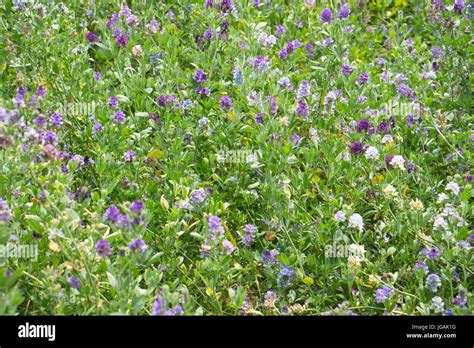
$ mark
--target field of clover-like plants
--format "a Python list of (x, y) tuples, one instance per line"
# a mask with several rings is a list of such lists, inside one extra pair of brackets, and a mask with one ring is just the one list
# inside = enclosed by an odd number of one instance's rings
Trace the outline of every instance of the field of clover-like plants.
[(471, 98), (474, 6), (463, 0), (410, 1), (406, 0), (288, 1), (277, 0), (77, 1), (4, 0), (0, 6), (0, 314), (93, 315), (124, 314), (141, 315), (472, 315), (474, 298), (472, 147), (474, 142)]

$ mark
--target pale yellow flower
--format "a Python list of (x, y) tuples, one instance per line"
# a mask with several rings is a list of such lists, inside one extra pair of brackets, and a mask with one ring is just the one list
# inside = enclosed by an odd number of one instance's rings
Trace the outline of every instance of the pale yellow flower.
[(143, 50), (141, 46), (139, 45), (135, 45), (132, 49), (132, 53), (135, 57), (139, 57), (143, 56)]
[(418, 198), (414, 200), (412, 200), (410, 201), (409, 205), (412, 210), (417, 211), (422, 211), (424, 207), (422, 201), (421, 202)]
[(288, 126), (289, 122), (288, 118), (285, 115), (283, 118), (282, 116), (279, 120), (280, 127), (281, 126), (285, 127)]
[(376, 285), (380, 284), (380, 280), (378, 276), (373, 275), (369, 275), (369, 279), (368, 280), (370, 285), (374, 286), (378, 286)]
[(397, 196), (398, 194), (395, 188), (391, 185), (387, 185), (383, 190), (383, 194), (387, 197), (388, 197), (392, 198)]

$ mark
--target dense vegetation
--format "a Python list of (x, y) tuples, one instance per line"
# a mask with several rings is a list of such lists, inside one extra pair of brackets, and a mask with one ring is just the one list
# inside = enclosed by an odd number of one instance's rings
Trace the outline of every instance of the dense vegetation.
[(461, 0), (409, 1), (402, 0), (332, 1), (225, 0), (131, 1), (121, 4), (110, 1), (3, 1), (0, 5), (0, 239), (0, 314), (97, 315), (101, 314), (160, 315), (472, 315), (473, 301), (472, 166), (473, 124), (470, 92), (472, 85), (472, 8)]

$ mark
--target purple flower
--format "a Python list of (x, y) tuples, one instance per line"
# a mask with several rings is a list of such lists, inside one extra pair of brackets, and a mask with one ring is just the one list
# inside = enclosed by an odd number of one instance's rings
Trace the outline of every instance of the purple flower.
[(433, 248), (426, 249), (422, 252), (425, 256), (426, 255), (429, 260), (433, 260), (441, 255), (441, 253), (437, 247), (431, 247)]
[(114, 115), (114, 120), (116, 123), (123, 124), (125, 121), (125, 117), (124, 113), (120, 111), (116, 111)]
[(220, 100), (220, 106), (222, 110), (223, 111), (225, 112), (230, 110), (233, 106), (233, 103), (230, 97), (228, 96), (223, 96)]
[(138, 251), (142, 253), (145, 252), (145, 251), (148, 247), (142, 238), (135, 238), (129, 245), (130, 250), (135, 251), (137, 250)]
[(268, 308), (270, 309), (275, 307), (276, 302), (278, 302), (278, 297), (275, 291), (271, 290), (270, 290), (266, 292), (264, 302), (264, 307)]
[(223, 235), (225, 232), (220, 219), (216, 216), (210, 216), (208, 220), (208, 229), (216, 235)]
[(233, 8), (232, 0), (222, 0), (222, 2), (218, 5), (218, 9), (222, 12), (224, 13), (228, 13), (232, 12)]
[(222, 245), (224, 253), (228, 254), (226, 255), (231, 255), (235, 249), (234, 245), (227, 239), (226, 239), (222, 241)]
[(196, 89), (196, 93), (199, 95), (209, 97), (211, 92), (210, 93), (210, 89), (206, 87), (204, 88), (197, 87)]
[(287, 48), (286, 47), (284, 48), (280, 51), (279, 58), (282, 59), (286, 59), (288, 55), (288, 53), (289, 53)]
[(429, 272), (429, 268), (428, 267), (424, 261), (420, 261), (415, 265), (416, 269), (423, 269), (425, 273), (428, 273)]
[(108, 99), (108, 105), (113, 108), (118, 108), (118, 99), (114, 96), (113, 96)]
[(166, 310), (166, 305), (164, 299), (162, 299), (159, 295), (158, 297), (154, 303), (152, 314), (153, 316), (164, 315), (164, 314)]
[(361, 74), (358, 80), (358, 83), (362, 85), (366, 84), (369, 78), (369, 77), (368, 73), (365, 72)]
[(394, 292), (395, 291), (391, 288), (387, 286), (383, 285), (382, 287), (377, 290), (376, 291), (374, 295), (375, 298), (377, 303), (382, 303), (393, 296)]
[(405, 117), (407, 117), (406, 122), (406, 124), (408, 128), (412, 128), (414, 126), (415, 118), (413, 114), (409, 114)]
[(305, 119), (307, 118), (309, 110), (309, 106), (308, 105), (305, 101), (299, 99), (298, 104), (296, 111), (297, 115), (304, 118)]
[(32, 109), (35, 106), (37, 97), (36, 95), (32, 95), (30, 100), (30, 104), (29, 104)]
[(308, 58), (310, 58), (314, 56), (314, 47), (311, 43), (307, 43), (305, 47)]
[(119, 208), (114, 205), (112, 205), (106, 210), (105, 215), (105, 219), (112, 221), (114, 221), (116, 224), (120, 219), (121, 214)]
[(296, 49), (302, 45), (301, 41), (297, 39), (290, 41), (287, 45), (288, 48), (290, 52), (292, 52)]
[(201, 203), (206, 199), (207, 195), (206, 191), (202, 188), (195, 190), (192, 194), (192, 201), (195, 203)]
[(380, 57), (378, 58), (376, 59), (378, 60), (376, 60), (378, 64), (379, 64), (383, 67), (385, 67), (387, 63), (385, 59)]
[(95, 123), (92, 128), (92, 134), (96, 134), (96, 133), (101, 131), (105, 128), (99, 123)]
[(334, 40), (331, 38), (329, 37), (323, 40), (323, 44), (326, 48), (327, 47), (333, 43), (334, 43)]
[(152, 19), (146, 26), (147, 30), (152, 34), (156, 34), (159, 31), (161, 31), (161, 27), (157, 21), (156, 19)]
[(397, 86), (397, 91), (399, 95), (405, 96), (413, 100), (416, 99), (416, 96), (414, 91), (405, 84), (403, 83), (402, 83)]
[(310, 95), (310, 87), (308, 81), (304, 80), (305, 81), (302, 81), (300, 86), (297, 92), (297, 94), (296, 98), (299, 100)]
[(130, 211), (134, 212), (132, 213), (136, 213), (140, 214), (143, 211), (144, 205), (142, 201), (140, 200), (138, 200), (134, 202), (130, 205)]
[(464, 8), (464, 4), (463, 0), (455, 0), (454, 5), (454, 9), (453, 7), (454, 12), (460, 15), (463, 12)]
[(94, 79), (96, 80), (100, 80), (101, 77), (101, 73), (98, 71), (96, 71), (93, 76)]
[(81, 284), (79, 280), (79, 279), (75, 278), (77, 277), (71, 276), (68, 281), (68, 283), (69, 283), (71, 287), (78, 289), (79, 288)]
[(34, 122), (34, 124), (38, 126), (40, 128), (44, 128), (44, 127), (46, 124), (46, 120), (43, 116), (39, 116), (35, 118), (33, 122)]
[(377, 133), (384, 134), (388, 133), (388, 125), (386, 121), (382, 121), (377, 127)]
[(175, 308), (167, 309), (167, 308), (165, 300), (162, 297), (162, 293), (158, 294), (158, 295), (153, 307), (152, 314), (154, 316), (172, 316), (181, 315), (185, 314), (182, 308), (179, 304), (174, 307)]
[(203, 38), (209, 41), (211, 40), (213, 36), (213, 32), (211, 28), (210, 28), (206, 30), (203, 35)]
[(416, 172), (416, 167), (411, 161), (407, 161), (406, 164), (408, 172), (412, 173), (415, 172)]
[(263, 263), (277, 263), (278, 261), (279, 260), (275, 257), (279, 255), (279, 251), (277, 249), (273, 249), (269, 251), (264, 251), (262, 254), (262, 259)]
[(53, 145), (56, 144), (57, 138), (57, 137), (56, 133), (51, 131), (47, 131), (44, 135), (44, 140), (46, 143), (53, 144)]
[(366, 96), (360, 95), (362, 96), (358, 96), (357, 101), (358, 104), (360, 104), (364, 102), (368, 99)]
[(18, 91), (15, 98), (13, 99), (13, 103), (18, 107), (26, 107), (26, 105), (24, 99), (24, 93), (25, 93), (23, 88), (21, 86), (18, 90)]
[(60, 165), (62, 166), (60, 168), (63, 173), (69, 173), (70, 171), (68, 167), (64, 165)]
[(328, 8), (324, 8), (321, 13), (320, 18), (321, 22), (326, 23), (331, 23), (333, 20), (333, 15), (330, 9)]
[(365, 145), (360, 142), (356, 141), (355, 141), (350, 144), (349, 145), (350, 150), (353, 155), (360, 155), (364, 152), (365, 146)]
[(62, 115), (59, 113), (55, 113), (51, 116), (50, 121), (50, 125), (55, 127), (57, 128), (61, 128), (62, 124)]
[(10, 217), (11, 211), (8, 206), (6, 201), (0, 198), (0, 221), (10, 222)]
[(125, 34), (121, 34), (117, 36), (115, 42), (117, 47), (121, 47), (126, 48), (128, 44), (128, 38)]
[(352, 68), (347, 64), (343, 64), (341, 71), (343, 75), (350, 75), (352, 72)]
[(218, 38), (221, 39), (225, 39), (229, 33), (229, 22), (225, 20), (221, 22), (218, 34)]
[(132, 15), (132, 11), (131, 10), (127, 5), (123, 5), (120, 11), (120, 15), (125, 16), (123, 17), (128, 17)]
[(175, 316), (184, 315), (184, 311), (181, 305), (178, 304), (173, 308), (166, 311), (164, 315), (167, 316)]
[(125, 162), (132, 162), (136, 159), (135, 152), (134, 150), (129, 150), (125, 152), (122, 158)]
[(244, 228), (244, 235), (242, 238), (242, 242), (243, 246), (248, 248), (249, 247), (254, 243), (255, 237), (256, 228), (255, 226), (251, 224), (247, 224)]
[(268, 96), (267, 101), (267, 103), (270, 103), (270, 114), (275, 115), (276, 115), (277, 111), (278, 105), (276, 97), (272, 96)]
[(44, 97), (46, 95), (46, 91), (47, 91), (45, 87), (44, 86), (40, 84), (37, 89), (36, 94), (39, 97)]
[(176, 96), (174, 95), (160, 95), (157, 101), (158, 105), (163, 106), (167, 106), (171, 104), (172, 102), (176, 100)]
[(169, 9), (166, 15), (166, 17), (171, 18), (169, 19), (173, 20), (177, 17), (176, 16), (174, 13), (172, 9)]
[(88, 32), (85, 36), (86, 39), (90, 42), (100, 42), (100, 38), (95, 34), (91, 32)]
[(296, 276), (296, 274), (294, 270), (286, 266), (280, 270), (279, 275), (277, 281), (277, 286), (285, 288), (289, 287)]
[(444, 57), (444, 53), (440, 47), (434, 47), (431, 49), (431, 53), (434, 60), (440, 60)]
[(430, 289), (434, 292), (437, 292), (438, 288), (441, 286), (441, 282), (440, 277), (436, 274), (430, 274), (427, 278), (425, 286)]
[(253, 68), (255, 72), (260, 71), (264, 69), (268, 66), (268, 62), (265, 58), (261, 56), (257, 56), (255, 59)]
[(112, 250), (109, 242), (105, 240), (101, 239), (96, 243), (95, 248), (97, 252), (100, 256), (105, 258), (106, 257), (110, 256), (112, 254)]
[(206, 81), (207, 81), (207, 77), (203, 71), (201, 70), (197, 70), (194, 75), (194, 80), (198, 83), (202, 83)]
[(461, 307), (462, 308), (466, 305), (467, 301), (467, 299), (465, 295), (458, 294), (452, 301), (453, 304)]
[(283, 25), (277, 25), (276, 31), (276, 35), (281, 36), (285, 35), (286, 33), (286, 31)]
[(433, 3), (433, 7), (438, 10), (444, 10), (444, 6), (442, 0), (434, 0)]
[(280, 56), (279, 54), (280, 59), (286, 59), (290, 53), (294, 52), (295, 49), (301, 46), (301, 42), (298, 40), (292, 40), (294, 41), (290, 41), (280, 52)]
[(343, 4), (338, 15), (338, 18), (342, 19), (345, 18), (349, 17), (349, 16), (351, 12), (349, 8), (346, 4)]
[(107, 29), (109, 29), (117, 25), (115, 24), (119, 21), (120, 17), (118, 13), (113, 13), (112, 18), (109, 19), (106, 24)]
[(365, 131), (365, 132), (369, 132), (372, 126), (371, 125), (367, 119), (362, 119), (357, 123), (356, 127), (356, 131), (357, 133), (361, 133)]
[(394, 167), (392, 165), (391, 162), (394, 157), (394, 155), (389, 155), (385, 157), (385, 160), (387, 168), (390, 169)]
[(293, 133), (289, 138), (288, 140), (289, 142), (293, 142), (295, 145), (295, 147), (298, 147), (299, 146), (301, 141), (299, 135), (298, 137), (297, 133)]

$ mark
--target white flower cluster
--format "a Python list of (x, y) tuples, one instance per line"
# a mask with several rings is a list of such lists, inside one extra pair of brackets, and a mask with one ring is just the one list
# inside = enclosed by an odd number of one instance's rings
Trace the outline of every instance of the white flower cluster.
[[(448, 222), (455, 222), (457, 227), (462, 227), (466, 225), (466, 223), (459, 213), (451, 204), (447, 204), (443, 209), (441, 213), (434, 216), (434, 222), (433, 229), (435, 230), (448, 229)], [(451, 191), (454, 195), (458, 195), (461, 189), (457, 183), (450, 181), (446, 186), (446, 191)], [(449, 201), (450, 197), (445, 193), (440, 193), (438, 196), (437, 203), (442, 205), (445, 201)]]
[(258, 44), (265, 47), (266, 49), (270, 49), (275, 45), (277, 40), (275, 36), (273, 35), (269, 35), (265, 32), (262, 32), (258, 35), (257, 40)]
[(397, 192), (394, 186), (393, 186), (389, 184), (383, 190), (383, 194), (387, 197), (391, 198), (396, 197), (398, 193)]
[(349, 227), (357, 229), (361, 232), (363, 231), (363, 219), (361, 215), (357, 213), (356, 213), (352, 215), (351, 216), (349, 219)]
[(339, 211), (335, 213), (334, 218), (336, 222), (342, 222), (346, 221), (346, 215), (343, 211)]
[(440, 296), (436, 296), (432, 298), (431, 309), (433, 309), (435, 313), (443, 313), (444, 311), (444, 303)]
[[(357, 213), (353, 214), (349, 217), (349, 219), (348, 224), (349, 228), (354, 228), (360, 231), (361, 233), (363, 230), (363, 219), (361, 215)], [(346, 213), (342, 211), (337, 211), (334, 215), (334, 220), (337, 222), (343, 222), (347, 220)]]
[(405, 171), (406, 170), (405, 165), (405, 161), (403, 157), (399, 155), (395, 155), (392, 159), (390, 163), (390, 165), (403, 171)]
[(366, 149), (365, 156), (368, 160), (374, 160), (378, 158), (379, 156), (379, 152), (376, 147), (371, 146)]
[(451, 191), (454, 195), (458, 195), (460, 191), (460, 188), (458, 184), (452, 181), (446, 185), (446, 191)]
[(385, 134), (381, 140), (381, 143), (384, 145), (388, 143), (390, 143), (394, 141), (392, 136), (388, 134), (386, 134), (386, 136)]

